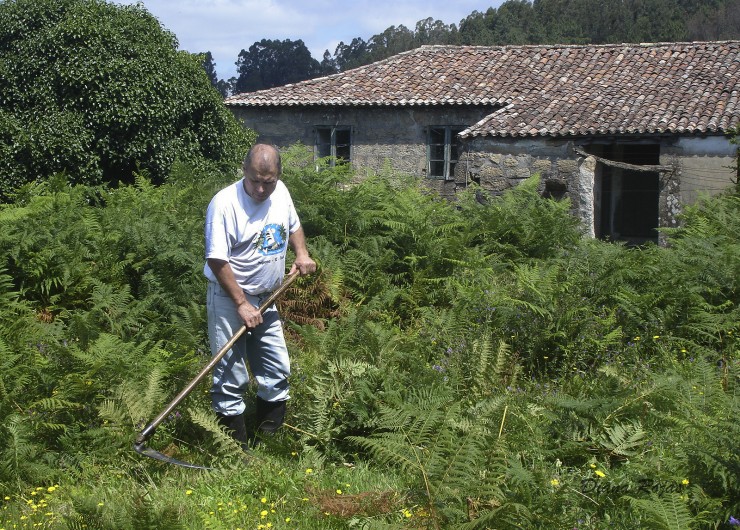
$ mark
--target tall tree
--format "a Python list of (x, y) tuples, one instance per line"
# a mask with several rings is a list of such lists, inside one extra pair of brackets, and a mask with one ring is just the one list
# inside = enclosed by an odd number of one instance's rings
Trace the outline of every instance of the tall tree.
[(218, 78), (213, 57), (210, 51), (206, 51), (203, 55), (202, 65), (213, 87), (217, 87), (218, 83)]
[(632, 23), (629, 27), (628, 42), (665, 42), (686, 40), (688, 33), (686, 27), (686, 13), (678, 4), (678, 0), (627, 0), (632, 16)]
[(493, 42), (493, 34), (490, 26), (488, 20), (494, 18), (496, 13), (495, 8), (489, 8), (485, 13), (474, 11), (464, 19), (460, 23), (459, 35), (460, 43), (464, 45), (491, 45)]
[(368, 59), (369, 45), (363, 38), (355, 37), (348, 46), (342, 40), (337, 47), (334, 54), (334, 58), (340, 71), (344, 71), (352, 68), (359, 67), (372, 61)]
[(381, 33), (373, 36), (367, 43), (368, 55), (368, 62), (380, 60), (416, 47), (414, 32), (403, 25), (397, 26), (392, 26), (388, 28)]
[(177, 39), (140, 5), (121, 6), (100, 0), (14, 0), (0, 2), (0, 194), (0, 200), (6, 200), (14, 189), (27, 182), (45, 178), (54, 173), (65, 172), (72, 181), (92, 183), (107, 181), (131, 181), (135, 171), (146, 170), (156, 182), (164, 180), (176, 158), (191, 161), (206, 159), (231, 164), (240, 158), (248, 135), (226, 109), (203, 69), (201, 57), (178, 50)]
[(293, 41), (288, 39), (281, 41), (264, 39), (259, 42), (255, 42), (248, 51), (242, 50), (239, 54), (236, 62), (238, 75), (235, 87), (236, 92), (248, 92), (297, 82), (315, 77), (321, 74), (321, 65), (313, 58), (302, 40)]
[(218, 80), (216, 87), (219, 92), (224, 98), (234, 93), (234, 88), (236, 85), (237, 79), (236, 77), (232, 77), (227, 80), (221, 79)]
[(457, 33), (457, 29), (454, 24), (448, 25), (444, 24), (441, 20), (435, 20), (431, 17), (418, 21), (416, 25), (414, 35), (417, 45), (430, 45), (451, 44), (456, 41)]
[(532, 5), (528, 0), (507, 0), (498, 9), (497, 13), (492, 19), (492, 27), (495, 44), (514, 44), (521, 45), (536, 42), (541, 31), (534, 16)]
[(688, 40), (701, 40), (705, 41), (718, 40), (731, 40), (740, 38), (740, 0), (730, 0), (717, 6), (711, 5), (704, 5), (692, 13), (687, 23)]
[(337, 73), (339, 70), (336, 61), (332, 56), (328, 50), (325, 50), (320, 66), (321, 74), (324, 75), (329, 75)]

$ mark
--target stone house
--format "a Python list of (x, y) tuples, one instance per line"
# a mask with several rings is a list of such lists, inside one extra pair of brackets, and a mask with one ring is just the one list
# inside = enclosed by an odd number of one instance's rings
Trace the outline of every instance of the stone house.
[(232, 95), (225, 103), (245, 125), (258, 133), (261, 140), (284, 146), (300, 142), (312, 148), (316, 157), (329, 156), (352, 164), (357, 171), (390, 168), (420, 177), (426, 184), (449, 197), (474, 182), (494, 195), (537, 173), (543, 194), (557, 198), (568, 197), (591, 236), (631, 242), (658, 241), (657, 227), (675, 226), (683, 204), (692, 203), (701, 193), (714, 194), (731, 187), (738, 177), (737, 149), (727, 134), (740, 125), (740, 41), (599, 45), (543, 45), (482, 47), (460, 46), (426, 46), (344, 73), (251, 93)]

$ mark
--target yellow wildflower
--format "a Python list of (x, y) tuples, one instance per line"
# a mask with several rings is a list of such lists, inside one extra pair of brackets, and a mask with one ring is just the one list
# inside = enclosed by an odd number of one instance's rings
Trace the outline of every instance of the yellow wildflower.
[(591, 462), (590, 467), (593, 469), (597, 468), (596, 467), (596, 465), (592, 463)]
[(306, 474), (311, 474), (313, 471), (313, 469), (311, 468), (307, 468), (305, 471)]
[(596, 470), (595, 473), (598, 477), (602, 478), (605, 477), (605, 473), (604, 472), (600, 470)]
[(285, 520), (286, 523), (288, 523), (292, 520), (291, 519), (290, 517), (286, 517)]
[(558, 486), (559, 484), (559, 480), (554, 478), (554, 479), (551, 480), (550, 483), (552, 486)]
[(660, 337), (660, 335), (654, 335), (653, 338), (655, 340), (659, 339)]
[(690, 481), (686, 478), (682, 480), (681, 484), (685, 486), (689, 485)]
[(341, 489), (337, 489), (336, 492), (339, 496), (340, 495), (342, 494), (342, 490)]
[(267, 502), (267, 499), (264, 497), (263, 496), (260, 500), (260, 502), (264, 504), (265, 503)]
[(268, 515), (268, 511), (267, 510), (263, 510), (260, 512), (260, 516), (263, 518), (267, 516)]
[(10, 498), (12, 497), (6, 496), (5, 495), (4, 500), (8, 501), (12, 499)]
[(189, 490), (186, 490), (185, 494), (188, 495), (192, 495), (193, 491), (191, 489), (187, 489)]

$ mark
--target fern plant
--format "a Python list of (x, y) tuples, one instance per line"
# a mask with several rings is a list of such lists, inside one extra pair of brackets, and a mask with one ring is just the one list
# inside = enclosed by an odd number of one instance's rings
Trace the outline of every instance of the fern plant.
[(46, 454), (43, 445), (36, 440), (28, 419), (18, 414), (13, 414), (3, 419), (3, 423), (0, 427), (0, 441), (2, 442), (0, 452), (0, 488), (7, 492), (13, 491), (18, 492), (24, 489), (25, 484), (37, 483), (55, 475), (50, 455)]
[[(433, 521), (438, 525), (460, 524), (468, 518), (467, 499), (489, 496), (496, 499), (499, 507), (507, 503), (497, 485), (495, 474), (484, 471), (487, 459), (482, 426), (464, 415), (461, 402), (452, 399), (451, 395), (440, 387), (412, 390), (401, 403), (380, 406), (374, 435), (349, 438), (383, 466), (397, 466), (414, 478), (418, 489), (416, 493), (433, 515)], [(521, 513), (527, 512), (522, 506)]]
[(654, 494), (647, 498), (635, 498), (628, 496), (624, 497), (632, 507), (643, 515), (643, 525), (657, 530), (691, 530), (699, 526), (699, 522), (692, 515), (686, 503), (677, 492), (661, 496)]

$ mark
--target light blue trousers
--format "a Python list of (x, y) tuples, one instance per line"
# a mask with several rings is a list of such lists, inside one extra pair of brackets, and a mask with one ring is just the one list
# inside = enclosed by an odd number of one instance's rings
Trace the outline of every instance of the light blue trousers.
[[(245, 409), (244, 396), (250, 380), (247, 364), (258, 385), (257, 396), (266, 401), (282, 401), (289, 398), (289, 389), (290, 361), (277, 308), (273, 305), (263, 315), (263, 323), (240, 338), (214, 368), (211, 394), (213, 409), (219, 415), (235, 415), (243, 413)], [(208, 328), (211, 351), (214, 356), (243, 324), (230, 297), (217, 283), (208, 282), (207, 299)], [(248, 301), (258, 308), (262, 300), (267, 298), (268, 294), (258, 296), (247, 295)]]

